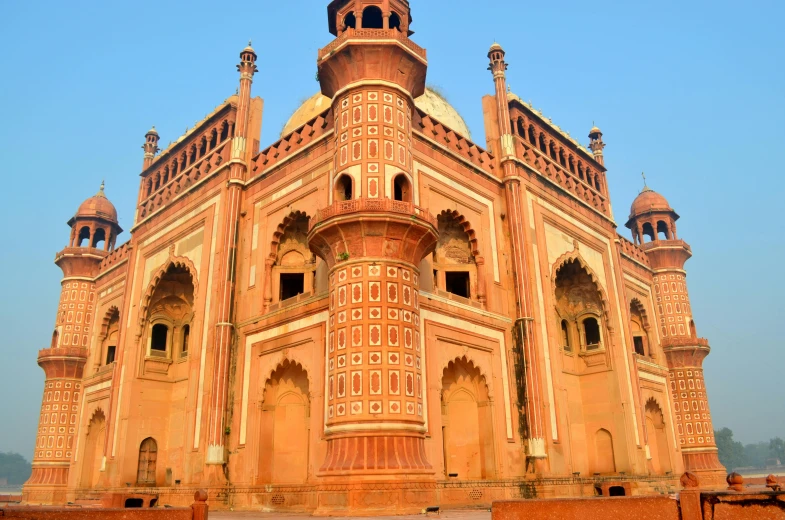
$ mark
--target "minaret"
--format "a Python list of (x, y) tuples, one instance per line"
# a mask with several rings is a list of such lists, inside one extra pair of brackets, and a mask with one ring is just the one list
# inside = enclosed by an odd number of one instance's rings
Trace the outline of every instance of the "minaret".
[(602, 139), (602, 132), (597, 126), (593, 126), (589, 134), (590, 142), (589, 146), (593, 153), (595, 159), (599, 164), (604, 166), (604, 161), (603, 150), (606, 146)]
[(68, 221), (71, 231), (69, 245), (56, 255), (55, 263), (62, 269), (64, 276), (61, 282), (61, 295), (50, 346), (38, 352), (38, 363), (45, 372), (45, 385), (30, 479), (23, 486), (23, 501), (32, 504), (60, 504), (65, 503), (70, 461), (77, 442), (77, 430), (82, 391), (81, 382), (86, 361), (95, 305), (95, 279), (101, 262), (114, 247), (117, 235), (121, 232), (115, 208), (105, 196), (103, 182), (98, 193), (82, 203), (74, 217)]
[[(329, 269), (330, 300), (326, 360), (326, 425), (327, 453), (319, 474), (326, 476), (368, 475), (378, 480), (390, 475), (419, 476), (432, 479), (435, 471), (426, 457), (422, 346), (419, 300), (419, 263), (434, 250), (438, 239), (437, 221), (429, 212), (417, 207), (412, 178), (412, 117), (415, 97), (424, 93), (427, 64), (425, 51), (410, 40), (406, 29), (411, 19), (408, 1), (387, 0), (380, 6), (376, 0), (334, 1), (328, 6), (330, 30), (337, 38), (319, 52), (318, 75), (323, 94), (331, 98), (335, 122), (335, 156), (329, 205), (312, 216), (308, 237), (310, 249), (325, 261)], [(385, 173), (394, 172), (394, 178), (387, 183)], [(395, 183), (408, 189), (393, 190)]]
[(226, 209), (221, 236), (226, 247), (222, 249), (220, 258), (221, 270), (220, 282), (217, 294), (218, 301), (214, 340), (213, 375), (209, 414), (208, 445), (206, 463), (218, 465), (225, 463), (226, 410), (228, 395), (230, 352), (234, 329), (232, 324), (236, 269), (237, 232), (239, 224), (241, 198), (244, 179), (248, 170), (246, 149), (248, 140), (247, 136), (250, 116), (251, 88), (254, 74), (258, 71), (256, 64), (257, 56), (250, 43), (240, 54), (241, 61), (237, 68), (240, 73), (240, 85), (238, 93), (238, 104), (235, 134), (232, 141), (231, 160), (227, 190), (225, 195)]
[(690, 246), (676, 236), (676, 221), (679, 217), (664, 197), (644, 185), (644, 189), (633, 203), (626, 227), (632, 230), (634, 241), (646, 252), (653, 270), (653, 290), (657, 305), (656, 312), (662, 340), (662, 347), (667, 359), (676, 428), (686, 470), (696, 474), (702, 486), (709, 487), (724, 484), (726, 471), (719, 461), (703, 374), (702, 363), (710, 351), (708, 340), (697, 336), (687, 289), (684, 265), (692, 255)]
[(154, 126), (145, 134), (145, 143), (142, 147), (144, 151), (143, 171), (147, 169), (152, 163), (155, 157), (155, 155), (159, 150), (158, 144), (159, 140), (159, 135)]
[(522, 188), (515, 161), (513, 137), (510, 119), (506, 78), (507, 65), (504, 50), (497, 42), (491, 46), (488, 56), (490, 63), (489, 67), (494, 79), (501, 145), (501, 162), (507, 207), (507, 223), (509, 227), (515, 284), (516, 306), (516, 319), (513, 329), (513, 336), (516, 343), (516, 349), (524, 367), (525, 395), (519, 397), (519, 402), (524, 405), (526, 420), (526, 431), (519, 433), (526, 439), (527, 457), (538, 473), (543, 470), (543, 461), (546, 457), (545, 438), (538, 355), (533, 327), (530, 279), (528, 271), (528, 261), (525, 240), (525, 229)]

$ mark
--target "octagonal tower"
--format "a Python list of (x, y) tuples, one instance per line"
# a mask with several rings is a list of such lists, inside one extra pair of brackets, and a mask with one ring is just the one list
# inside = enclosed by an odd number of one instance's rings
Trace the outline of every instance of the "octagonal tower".
[(437, 220), (427, 211), (417, 206), (412, 177), (412, 119), (415, 98), (424, 92), (427, 63), (424, 50), (409, 40), (410, 12), (408, 2), (400, 0), (336, 0), (328, 6), (330, 30), (338, 38), (319, 52), (318, 67), (322, 93), (331, 98), (335, 119), (335, 158), (329, 204), (311, 219), (308, 237), (310, 249), (325, 260), (330, 270), (330, 313), (327, 351), (326, 410), (325, 432), (328, 442), (327, 456), (320, 470), (324, 476), (357, 475), (434, 474), (425, 452), (419, 305), (419, 263), (435, 249), (438, 238)]
[(676, 221), (679, 217), (663, 196), (645, 186), (633, 203), (626, 226), (632, 231), (633, 239), (646, 253), (654, 272), (653, 283), (663, 350), (667, 359), (674, 414), (678, 438), (686, 471), (695, 473), (704, 487), (722, 486), (727, 472), (719, 460), (703, 373), (703, 361), (710, 352), (708, 340), (697, 336), (687, 289), (685, 263), (692, 255), (690, 246), (676, 236)]
[(71, 229), (69, 245), (56, 255), (55, 263), (63, 270), (60, 302), (50, 346), (38, 352), (38, 363), (45, 373), (45, 383), (31, 474), (23, 489), (23, 501), (33, 504), (56, 504), (65, 502), (70, 464), (76, 446), (77, 422), (81, 402), (83, 370), (87, 360), (92, 320), (95, 304), (95, 281), (101, 262), (114, 248), (117, 236), (122, 230), (118, 223), (116, 209), (106, 197), (103, 182), (99, 192), (82, 203), (74, 216), (67, 222)]

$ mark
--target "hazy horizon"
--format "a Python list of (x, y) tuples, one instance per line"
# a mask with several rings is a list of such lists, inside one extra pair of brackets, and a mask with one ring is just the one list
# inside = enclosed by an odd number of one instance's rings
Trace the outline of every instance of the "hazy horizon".
[[(514, 0), (495, 0), (493, 10), (470, 0), (443, 2), (412, 0), (414, 41), (428, 50), (428, 83), (438, 87), (465, 119), (477, 144), (485, 147), (481, 97), (494, 91), (486, 53), (495, 39), (507, 50), (511, 89), (584, 144), (593, 122), (603, 130), (611, 200), (621, 235), (631, 238), (624, 225), (630, 204), (642, 187), (641, 172), (645, 170), (649, 186), (664, 195), (679, 214), (678, 235), (691, 245), (694, 256), (686, 265), (690, 297), (699, 336), (708, 338), (713, 351), (703, 365), (715, 430), (728, 426), (743, 444), (785, 436), (785, 402), (782, 398), (783, 341), (776, 336), (785, 316), (777, 297), (785, 292), (785, 275), (780, 265), (785, 251), (780, 212), (785, 196), (781, 152), (785, 138), (785, 36), (778, 23), (785, 17), (785, 3), (760, 1), (742, 9), (729, 1), (660, 2), (654, 7), (631, 2), (529, 4)], [(179, 7), (173, 3), (152, 1), (70, 4), (48, 1), (7, 3), (0, 24), (1, 109), (0, 144), (3, 178), (0, 271), (0, 324), (5, 332), (0, 373), (0, 416), (4, 417), (0, 449), (32, 457), (43, 387), (43, 372), (36, 364), (37, 351), (48, 346), (57, 307), (62, 274), (52, 261), (69, 239), (66, 223), (82, 201), (96, 192), (103, 179), (125, 230), (131, 228), (136, 203), (144, 135), (152, 124), (160, 131), (162, 149), (232, 93), (239, 84), (235, 67), (240, 51), (250, 38), (260, 58), (252, 94), (265, 98), (262, 149), (272, 143), (299, 103), (316, 92), (316, 50), (329, 42), (325, 1), (258, 2), (226, 10), (200, 0)]]

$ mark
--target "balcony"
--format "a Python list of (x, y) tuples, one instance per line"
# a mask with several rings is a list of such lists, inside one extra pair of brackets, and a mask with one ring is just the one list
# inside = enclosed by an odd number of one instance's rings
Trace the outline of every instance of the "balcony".
[(364, 40), (371, 41), (376, 40), (393, 39), (399, 42), (405, 47), (424, 60), (427, 60), (427, 54), (426, 50), (416, 44), (405, 35), (396, 29), (358, 29), (348, 28), (342, 34), (318, 52), (318, 61), (321, 61), (332, 54), (336, 49), (348, 40)]
[(426, 210), (409, 202), (398, 201), (389, 199), (371, 199), (362, 198), (345, 201), (339, 201), (335, 202), (329, 207), (317, 211), (315, 215), (310, 219), (309, 226), (309, 233), (319, 224), (331, 218), (356, 213), (383, 213), (400, 214), (410, 216), (414, 219), (421, 220), (431, 225), (435, 228), (438, 228), (437, 219)]

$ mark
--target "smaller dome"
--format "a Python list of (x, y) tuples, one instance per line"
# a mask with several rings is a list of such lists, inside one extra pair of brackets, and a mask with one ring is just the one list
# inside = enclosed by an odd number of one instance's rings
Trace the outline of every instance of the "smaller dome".
[(673, 211), (665, 197), (647, 187), (636, 197), (631, 206), (630, 217), (654, 211)]
[(116, 224), (118, 221), (116, 208), (106, 197), (104, 193), (104, 183), (102, 182), (99, 192), (95, 195), (89, 198), (82, 203), (76, 213), (73, 219), (84, 218), (100, 218), (111, 221)]
[(158, 136), (159, 135), (155, 128), (155, 126), (153, 126), (147, 133), (146, 135), (154, 135)]
[(499, 43), (495, 42), (494, 42), (490, 48), (490, 51), (503, 51), (503, 49)]
[(596, 126), (593, 126), (590, 131), (589, 136), (593, 135), (594, 134), (602, 134), (601, 130)]

